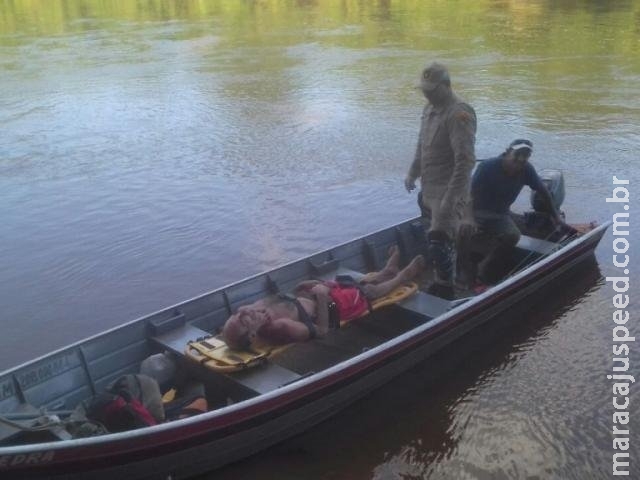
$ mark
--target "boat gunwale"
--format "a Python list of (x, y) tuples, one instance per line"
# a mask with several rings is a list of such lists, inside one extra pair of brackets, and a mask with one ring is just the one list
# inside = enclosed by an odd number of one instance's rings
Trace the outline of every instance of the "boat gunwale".
[[(192, 417), (141, 429), (87, 438), (5, 447), (0, 447), (0, 456), (22, 455), (42, 451), (52, 451), (63, 456), (46, 465), (63, 465), (69, 462), (65, 455), (70, 449), (75, 454), (86, 453), (73, 461), (79, 462), (116, 454), (123, 455), (154, 448), (188, 438), (209, 434), (256, 418), (282, 408), (341, 381), (345, 381), (398, 353), (412, 349), (407, 347), (424, 343), (432, 336), (457, 324), (453, 321), (466, 318), (490, 303), (498, 303), (505, 293), (525, 280), (537, 277), (560, 259), (582, 250), (593, 242), (593, 237), (600, 239), (612, 221), (608, 221), (594, 228), (585, 234), (561, 247), (484, 292), (461, 303), (446, 312), (379, 345), (330, 367), (272, 391), (246, 400)], [(397, 226), (401, 226), (416, 220), (412, 218), (348, 241), (336, 246), (226, 285), (112, 328), (32, 360), (1, 373), (0, 375), (11, 374), (27, 366), (100, 337), (169, 310), (279, 269), (308, 258), (335, 250), (343, 246)], [(141, 436), (147, 439), (142, 446), (134, 444)], [(95, 450), (106, 445), (111, 447), (102, 451)], [(13, 470), (1, 468), (5, 471)]]

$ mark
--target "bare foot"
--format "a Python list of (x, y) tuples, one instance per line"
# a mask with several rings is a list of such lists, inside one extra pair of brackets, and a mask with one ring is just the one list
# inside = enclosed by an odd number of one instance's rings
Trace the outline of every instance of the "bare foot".
[(389, 257), (383, 269), (377, 272), (371, 272), (364, 275), (360, 280), (360, 284), (376, 284), (381, 283), (394, 277), (398, 274), (399, 270), (400, 254), (399, 249), (397, 245), (392, 245), (388, 251)]
[(425, 266), (425, 259), (423, 255), (418, 255), (413, 258), (411, 262), (405, 268), (401, 273), (404, 277), (406, 281), (410, 280), (420, 274), (424, 270)]
[(400, 252), (398, 246), (394, 244), (389, 248), (388, 253), (389, 257), (385, 266), (384, 270), (395, 275), (399, 270)]

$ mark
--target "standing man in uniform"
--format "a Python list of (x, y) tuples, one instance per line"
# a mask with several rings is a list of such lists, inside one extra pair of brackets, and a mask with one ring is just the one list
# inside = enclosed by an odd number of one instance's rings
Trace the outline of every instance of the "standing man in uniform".
[(429, 288), (430, 293), (449, 299), (453, 298), (453, 277), (454, 273), (453, 254), (458, 227), (469, 198), (469, 187), (471, 172), (475, 163), (475, 138), (477, 121), (474, 109), (459, 98), (452, 90), (449, 74), (446, 67), (438, 63), (433, 63), (422, 71), (420, 87), (428, 102), (423, 111), (417, 148), (415, 156), (405, 180), (405, 188), (410, 192), (414, 189), (416, 179), (421, 178), (421, 205), (430, 215), (431, 219), (427, 237), (429, 258), (435, 269), (435, 281)]

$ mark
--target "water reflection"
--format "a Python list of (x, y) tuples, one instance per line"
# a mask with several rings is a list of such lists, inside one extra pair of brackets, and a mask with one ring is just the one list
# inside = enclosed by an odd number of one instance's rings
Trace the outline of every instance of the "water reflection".
[[(566, 408), (546, 396), (552, 394), (543, 365), (550, 363), (550, 358), (531, 360), (544, 350), (543, 345), (561, 325), (564, 316), (583, 301), (585, 296), (594, 291), (602, 280), (601, 274), (593, 258), (568, 275), (557, 280), (527, 301), (451, 347), (413, 371), (414, 381), (427, 382), (436, 398), (428, 401), (414, 419), (429, 423), (433, 421), (431, 403), (447, 404), (447, 416), (451, 419), (444, 435), (430, 438), (411, 432), (408, 443), (401, 443), (375, 471), (379, 478), (454, 478), (525, 478), (545, 470), (550, 478), (580, 478), (580, 474), (569, 477), (565, 475), (566, 451), (555, 448), (558, 433), (565, 427), (548, 421), (549, 413), (546, 409)], [(586, 441), (594, 449), (603, 448), (606, 442), (593, 438)], [(550, 298), (549, 293), (566, 288), (566, 298)], [(572, 398), (584, 398), (585, 392), (567, 391)], [(430, 371), (436, 365), (445, 371), (439, 376)], [(450, 395), (446, 400), (441, 397), (441, 388)], [(385, 477), (384, 470), (393, 472), (393, 476)], [(540, 302), (543, 298), (546, 302), (540, 309)], [(567, 420), (572, 416), (565, 411)]]

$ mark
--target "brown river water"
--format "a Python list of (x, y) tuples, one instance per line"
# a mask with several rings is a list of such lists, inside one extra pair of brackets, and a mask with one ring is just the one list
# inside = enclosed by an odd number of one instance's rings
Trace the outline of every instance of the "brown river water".
[[(569, 221), (608, 221), (624, 204), (604, 201), (613, 194), (612, 177), (629, 180), (629, 294), (630, 332), (639, 336), (637, 286), (640, 281), (640, 224), (635, 218), (640, 179), (640, 1), (405, 0), (239, 1), (0, 0), (0, 371), (161, 308), (416, 215), (415, 195), (405, 193), (402, 182), (414, 152), (423, 99), (414, 87), (424, 64), (437, 59), (449, 65), (454, 89), (474, 106), (478, 116), (477, 157), (497, 156), (513, 138), (528, 137), (535, 144), (534, 166), (563, 169), (568, 190), (563, 208)], [(610, 228), (592, 260), (478, 332), (474, 332), (316, 428), (246, 460), (206, 475), (202, 478), (415, 479), (601, 479), (612, 477), (612, 374), (613, 285), (604, 278), (624, 275), (613, 263), (614, 236)], [(636, 382), (630, 389), (630, 478), (640, 478), (640, 396)], [(629, 373), (640, 377), (638, 343), (629, 343)], [(515, 209), (526, 208), (529, 197), (523, 193)]]

